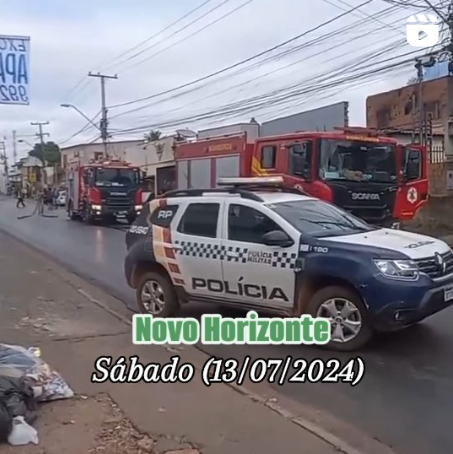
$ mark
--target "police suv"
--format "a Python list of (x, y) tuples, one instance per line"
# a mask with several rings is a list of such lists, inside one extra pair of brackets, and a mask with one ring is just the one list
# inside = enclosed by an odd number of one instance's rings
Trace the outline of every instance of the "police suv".
[(162, 317), (175, 316), (181, 304), (196, 302), (227, 305), (281, 315), (300, 315), (305, 313), (331, 319), (332, 339), (328, 347), (338, 350), (354, 350), (364, 345), (376, 331), (399, 329), (415, 323), (453, 304), (453, 254), (448, 245), (440, 240), (418, 234), (372, 226), (331, 204), (303, 194), (297, 189), (284, 187), (280, 177), (267, 178), (226, 178), (219, 180), (217, 189), (172, 191), (150, 202), (127, 233), (126, 240), (128, 252), (125, 262), (125, 273), (129, 285), (136, 290), (137, 305), (142, 312)]

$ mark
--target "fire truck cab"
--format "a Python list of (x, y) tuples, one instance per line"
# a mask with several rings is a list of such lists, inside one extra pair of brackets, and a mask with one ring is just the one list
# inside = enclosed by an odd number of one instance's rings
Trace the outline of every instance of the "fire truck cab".
[(87, 165), (69, 164), (67, 171), (68, 190), (67, 205), (68, 216), (72, 219), (80, 218), (88, 224), (98, 220), (106, 220), (125, 219), (131, 224), (142, 211), (142, 191), (140, 187), (142, 180), (142, 175), (140, 169), (122, 161), (109, 159), (96, 161), (92, 160)]
[(375, 131), (362, 128), (343, 128), (330, 132), (301, 132), (279, 136), (261, 137), (254, 141), (249, 141), (246, 134), (218, 137), (179, 145), (176, 150), (178, 189), (215, 187), (218, 177), (237, 177), (282, 175), (286, 185), (298, 188), (311, 195), (333, 203), (370, 223), (388, 227), (399, 227), (400, 221), (411, 220), (428, 199), (427, 160), (426, 148), (415, 145), (402, 145), (392, 138), (379, 136)]

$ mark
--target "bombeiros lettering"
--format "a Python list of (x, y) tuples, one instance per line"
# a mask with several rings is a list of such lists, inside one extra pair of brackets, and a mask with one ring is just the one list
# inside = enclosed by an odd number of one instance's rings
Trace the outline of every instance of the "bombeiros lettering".
[(271, 300), (278, 300), (288, 302), (290, 301), (282, 289), (278, 287), (269, 288), (262, 285), (243, 283), (243, 277), (241, 277), (237, 283), (231, 283), (227, 281), (223, 281), (212, 279), (192, 278), (192, 289), (205, 289), (214, 293), (224, 293), (230, 295), (243, 296), (260, 299)]
[(376, 193), (362, 193), (353, 192), (351, 195), (352, 200), (380, 200), (380, 195)]

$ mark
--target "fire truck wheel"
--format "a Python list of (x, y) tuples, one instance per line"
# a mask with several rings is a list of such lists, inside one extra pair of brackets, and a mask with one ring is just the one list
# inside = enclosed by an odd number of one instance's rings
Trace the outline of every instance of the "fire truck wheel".
[(176, 316), (179, 310), (179, 302), (170, 279), (162, 272), (153, 272), (145, 273), (140, 277), (136, 291), (136, 299), (140, 312), (144, 314), (148, 314), (163, 318)]
[(308, 305), (307, 312), (314, 317), (321, 317), (328, 318), (331, 323), (331, 341), (325, 346), (329, 349), (339, 351), (354, 351), (364, 346), (371, 338), (373, 334), (373, 330), (370, 325), (368, 312), (359, 295), (349, 288), (340, 286), (330, 286), (321, 289), (314, 294)]

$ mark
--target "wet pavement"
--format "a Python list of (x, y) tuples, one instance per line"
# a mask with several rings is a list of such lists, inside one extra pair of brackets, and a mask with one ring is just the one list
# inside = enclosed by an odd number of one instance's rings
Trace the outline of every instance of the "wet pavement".
[[(420, 325), (402, 332), (377, 339), (371, 347), (359, 353), (366, 363), (366, 374), (362, 382), (355, 387), (341, 384), (286, 384), (278, 388), (279, 392), (295, 400), (319, 408), (360, 429), (403, 454), (423, 454), (430, 452), (450, 454), (453, 443), (453, 432), (450, 428), (453, 403), (453, 308), (434, 316)], [(127, 287), (123, 272), (123, 259), (125, 254), (124, 229), (85, 225), (67, 220), (64, 215), (57, 219), (35, 217), (20, 220), (16, 217), (33, 209), (15, 210), (10, 201), (0, 201), (0, 229), (5, 231), (43, 251), (74, 272), (96, 283), (113, 295), (122, 300), (130, 307), (134, 307), (133, 291)], [(203, 346), (204, 350), (213, 355), (240, 358), (248, 354), (253, 357), (280, 358), (290, 355), (309, 359), (337, 357), (348, 359), (348, 354), (334, 354), (314, 348), (295, 346)], [(203, 311), (216, 311), (218, 308), (189, 307), (185, 312), (197, 317)]]

